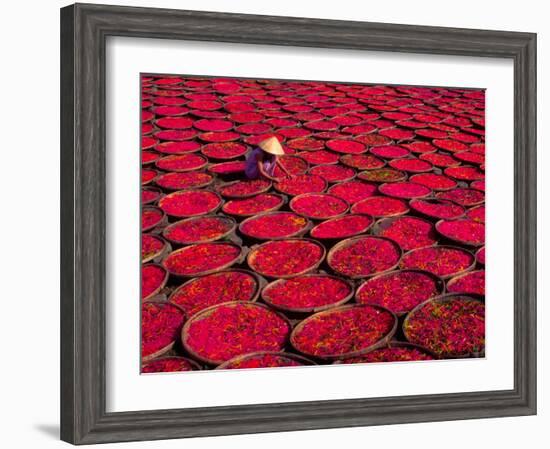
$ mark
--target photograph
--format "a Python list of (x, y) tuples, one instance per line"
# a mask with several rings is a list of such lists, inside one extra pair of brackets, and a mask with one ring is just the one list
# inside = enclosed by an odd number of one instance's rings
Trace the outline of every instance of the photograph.
[(140, 73), (141, 128), (141, 341), (130, 342), (141, 347), (141, 374), (212, 370), (316, 366), (392, 362), (422, 362), (485, 357), (485, 87), (426, 86), (201, 76), (180, 74)]

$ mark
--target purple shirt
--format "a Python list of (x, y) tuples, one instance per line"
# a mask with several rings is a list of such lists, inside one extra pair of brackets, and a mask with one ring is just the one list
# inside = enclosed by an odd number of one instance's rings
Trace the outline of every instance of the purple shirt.
[(269, 175), (273, 175), (276, 164), (275, 161), (275, 157), (270, 155), (266, 153), (260, 148), (256, 148), (247, 155), (246, 162), (245, 173), (248, 179), (257, 179), (261, 174), (258, 168), (258, 161), (262, 160), (263, 165), (264, 169)]

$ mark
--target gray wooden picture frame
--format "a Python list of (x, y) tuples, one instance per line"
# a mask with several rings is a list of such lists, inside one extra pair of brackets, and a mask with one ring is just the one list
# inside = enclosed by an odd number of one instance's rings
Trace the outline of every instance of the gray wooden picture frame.
[[(358, 426), (526, 415), (536, 414), (536, 35), (531, 33), (478, 30), (204, 12), (77, 4), (61, 9), (61, 439), (76, 444), (83, 444)], [(510, 390), (365, 399), (339, 400), (110, 413), (106, 412), (105, 333), (106, 290), (105, 285), (106, 184), (105, 123), (105, 49), (107, 36), (119, 36), (380, 51), (509, 58), (514, 61), (514, 255), (514, 388)]]

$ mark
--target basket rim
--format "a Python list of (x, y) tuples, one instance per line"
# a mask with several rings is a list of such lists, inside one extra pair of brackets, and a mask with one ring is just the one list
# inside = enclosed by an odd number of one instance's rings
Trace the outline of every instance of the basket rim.
[[(384, 345), (392, 339), (398, 327), (398, 318), (393, 312), (381, 306), (368, 304), (356, 304), (354, 303), (318, 312), (301, 321), (295, 326), (290, 335), (289, 341), (293, 348), (302, 354), (321, 359), (328, 360), (337, 360), (362, 355), (379, 347)], [(321, 315), (325, 315), (339, 312), (350, 309), (355, 309), (358, 308), (373, 308), (378, 309), (390, 314), (393, 318), (393, 325), (389, 332), (371, 345), (366, 348), (342, 354), (335, 354), (319, 356), (319, 355), (307, 353), (299, 349), (295, 344), (295, 337), (307, 323)]]
[(168, 244), (165, 239), (162, 236), (155, 234), (141, 232), (141, 238), (142, 240), (144, 236), (148, 236), (154, 239), (158, 239), (163, 244), (162, 248), (152, 255), (147, 258), (143, 259), (142, 258), (140, 263), (145, 264), (153, 260), (162, 255), (162, 254), (167, 248)]
[(287, 341), (292, 330), (292, 325), (286, 316), (277, 311), (271, 309), (266, 305), (260, 303), (247, 301), (228, 301), (223, 303), (217, 304), (204, 309), (194, 315), (185, 322), (181, 330), (180, 337), (181, 342), (186, 351), (193, 357), (209, 365), (219, 365), (225, 362), (201, 356), (192, 347), (191, 349), (187, 343), (187, 339), (189, 335), (189, 328), (191, 324), (199, 319), (204, 315), (208, 314), (219, 307), (226, 306), (237, 307), (235, 306), (260, 307), (265, 310), (276, 315), (286, 323), (288, 328), (288, 333), (285, 339), (285, 343), (281, 347), (281, 351), (272, 351), (275, 352), (283, 352)]
[[(157, 374), (161, 374), (162, 372), (145, 373), (142, 371), (144, 367), (150, 363), (161, 361), (167, 359), (178, 359), (184, 360), (192, 365), (194, 370), (200, 371), (202, 368), (200, 364), (194, 360), (190, 358), (179, 355), (162, 355), (164, 356), (157, 357), (146, 362), (141, 364), (140, 375)], [(175, 372), (186, 372), (184, 371), (172, 371)]]
[[(279, 356), (293, 360), (303, 362), (305, 362), (302, 364), (306, 366), (311, 365), (317, 365), (317, 363), (301, 355), (283, 351), (284, 352), (268, 351), (257, 351), (236, 356), (226, 361), (214, 368), (215, 370), (232, 369), (227, 367), (232, 363), (238, 362), (252, 358), (265, 355), (272, 355)], [(265, 367), (261, 367), (259, 368), (235, 368), (238, 369), (261, 369)], [(283, 368), (284, 366), (280, 367)]]

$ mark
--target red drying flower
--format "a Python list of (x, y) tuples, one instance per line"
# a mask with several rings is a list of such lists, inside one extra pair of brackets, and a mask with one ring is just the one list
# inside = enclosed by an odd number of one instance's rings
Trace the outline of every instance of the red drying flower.
[(295, 150), (301, 150), (310, 151), (321, 150), (324, 146), (324, 142), (318, 139), (310, 137), (301, 137), (292, 139), (287, 142), (287, 146)]
[(475, 294), (483, 296), (485, 295), (485, 271), (483, 270), (469, 272), (456, 277), (449, 280), (447, 284), (447, 291), (454, 293)]
[(234, 161), (232, 162), (227, 162), (210, 165), (207, 169), (209, 172), (222, 175), (227, 175), (240, 173), (244, 173), (246, 166), (246, 161)]
[(356, 178), (369, 182), (384, 183), (391, 182), (395, 182), (404, 181), (406, 178), (406, 174), (400, 171), (390, 168), (385, 168), (381, 169), (369, 170), (359, 173)]
[(479, 168), (470, 166), (461, 166), (459, 167), (449, 167), (444, 170), (445, 175), (458, 180), (469, 181), (481, 180), (485, 178), (484, 174)]
[(271, 182), (263, 179), (257, 179), (255, 180), (245, 180), (233, 182), (220, 187), (219, 191), (223, 196), (231, 198), (244, 198), (256, 195), (267, 191), (271, 186)]
[(146, 204), (151, 203), (155, 201), (159, 198), (161, 194), (159, 190), (153, 188), (153, 189), (146, 188), (141, 190), (141, 200), (142, 204)]
[(351, 278), (364, 277), (379, 272), (385, 271), (390, 269), (398, 263), (401, 256), (401, 252), (397, 244), (389, 240), (377, 237), (372, 237), (357, 237), (345, 240), (338, 245), (332, 248), (329, 253), (328, 262), (331, 268), (338, 273)]
[(310, 363), (305, 363), (293, 355), (281, 353), (263, 353), (248, 354), (243, 356), (238, 356), (226, 362), (218, 367), (217, 369), (243, 369), (266, 368), (301, 366)]
[(161, 175), (154, 181), (160, 187), (169, 190), (180, 190), (192, 188), (198, 188), (203, 187), (209, 184), (213, 181), (213, 177), (207, 173), (197, 172), (172, 172)]
[(334, 239), (351, 237), (355, 235), (367, 232), (373, 221), (368, 215), (345, 215), (345, 216), (325, 221), (314, 227), (310, 232), (311, 237), (319, 239)]
[(463, 143), (459, 142), (455, 140), (447, 139), (434, 139), (433, 144), (439, 148), (451, 152), (458, 152), (467, 150), (468, 146)]
[(142, 234), (141, 241), (141, 256), (142, 262), (148, 261), (159, 255), (165, 247), (165, 243), (159, 238), (155, 236), (147, 234)]
[(239, 157), (243, 155), (247, 152), (247, 147), (242, 144), (234, 142), (222, 142), (218, 143), (211, 143), (204, 146), (201, 151), (204, 155), (210, 158), (218, 159), (222, 160), (229, 159), (233, 159)]
[(216, 273), (201, 277), (192, 279), (181, 286), (170, 296), (170, 301), (183, 308), (189, 317), (208, 307), (230, 301), (252, 301), (255, 297), (258, 290), (258, 283), (255, 277), (250, 273), (243, 271), (228, 270), (224, 272)]
[(416, 141), (409, 143), (405, 144), (401, 144), (402, 146), (415, 153), (425, 154), (428, 153), (432, 153), (436, 151), (438, 149), (428, 142), (420, 141)]
[(199, 134), (199, 138), (204, 141), (209, 142), (217, 142), (215, 143), (224, 142), (229, 142), (234, 141), (240, 138), (242, 136), (238, 133), (230, 131), (226, 132), (208, 132)]
[(293, 178), (287, 178), (275, 183), (275, 188), (279, 191), (291, 195), (297, 195), (307, 193), (322, 193), (326, 188), (327, 183), (322, 177), (314, 175), (305, 174), (292, 177)]
[(315, 269), (320, 263), (324, 257), (324, 250), (320, 245), (315, 242), (303, 239), (294, 239), (290, 240), (272, 241), (263, 244), (249, 253), (248, 258), (248, 264), (250, 268), (259, 273), (271, 277), (287, 277), (305, 273)]
[(215, 210), (221, 204), (221, 200), (218, 195), (210, 191), (190, 190), (173, 193), (162, 198), (159, 202), (159, 207), (169, 215), (177, 217), (188, 217), (207, 214)]
[(470, 186), (474, 189), (479, 190), (485, 192), (485, 181), (483, 180), (478, 180), (480, 181), (475, 181), (471, 182)]
[(409, 199), (425, 197), (431, 194), (431, 189), (423, 185), (411, 182), (397, 182), (393, 183), (382, 184), (378, 189), (381, 193), (390, 196), (400, 198)]
[(379, 134), (390, 138), (396, 140), (401, 140), (410, 139), (414, 138), (415, 134), (413, 131), (397, 128), (388, 128), (390, 129), (385, 129), (380, 131)]
[(153, 148), (158, 142), (158, 140), (149, 136), (143, 136), (141, 140), (141, 149), (143, 150), (147, 150)]
[(425, 350), (420, 347), (417, 347), (401, 343), (395, 343), (390, 346), (376, 349), (364, 355), (350, 358), (342, 360), (341, 363), (347, 364), (366, 363), (395, 362), (432, 360), (435, 358)]
[(441, 288), (435, 278), (426, 273), (419, 271), (414, 271), (405, 270), (401, 271), (397, 271), (373, 277), (361, 285), (357, 291), (356, 296), (357, 302), (363, 304), (374, 304), (382, 306), (395, 313), (400, 314), (408, 312), (424, 301), (441, 293)]
[(437, 239), (433, 224), (423, 219), (414, 217), (399, 217), (397, 218), (387, 218), (380, 226), (380, 235), (391, 239), (398, 243), (403, 250), (410, 250), (435, 244)]
[(241, 254), (241, 248), (231, 243), (203, 243), (185, 247), (169, 254), (163, 261), (164, 267), (172, 274), (183, 276), (192, 276), (201, 274), (205, 274), (213, 270), (226, 268), (235, 263)]
[(353, 204), (372, 196), (376, 193), (377, 189), (376, 185), (359, 181), (347, 181), (349, 182), (340, 183), (333, 186), (329, 189), (329, 193), (342, 199), (351, 204)]
[(413, 173), (418, 173), (432, 171), (433, 167), (431, 163), (415, 158), (406, 158), (402, 159), (398, 159), (392, 160), (389, 163), (390, 166), (395, 169)]
[(148, 184), (153, 181), (158, 174), (157, 171), (150, 169), (142, 169), (141, 174), (141, 184), (144, 185)]
[(233, 124), (231, 121), (219, 119), (202, 119), (194, 122), (193, 125), (196, 129), (203, 131), (212, 131), (221, 132), (228, 131), (233, 128)]
[(150, 151), (142, 151), (141, 154), (141, 161), (142, 165), (145, 165), (156, 161), (160, 156), (158, 153)]
[(195, 217), (183, 220), (173, 224), (164, 229), (163, 233), (164, 237), (172, 242), (183, 244), (206, 242), (217, 240), (224, 237), (235, 228), (235, 224), (234, 220), (225, 217), (215, 216), (209, 216), (207, 217)]
[(389, 144), (392, 140), (390, 138), (376, 133), (369, 133), (371, 134), (360, 135), (355, 137), (355, 140), (364, 144), (370, 147), (385, 145)]
[(465, 212), (463, 207), (450, 201), (433, 199), (419, 199), (410, 201), (410, 207), (415, 211), (432, 218), (441, 219), (455, 219), (461, 217)]
[(230, 114), (228, 118), (232, 121), (238, 123), (250, 123), (259, 122), (264, 119), (264, 115), (256, 112), (243, 112), (239, 113)]
[[(416, 131), (417, 136), (419, 136), (434, 139), (443, 139), (447, 137), (449, 133), (441, 130), (434, 129), (429, 129), (427, 128), (425, 129), (420, 129)], [(436, 125), (431, 125), (433, 127), (432, 128)]]
[(280, 309), (301, 312), (317, 311), (338, 304), (349, 299), (353, 291), (352, 287), (345, 281), (336, 277), (321, 274), (319, 275), (307, 275), (286, 280), (284, 279), (278, 280), (265, 287), (262, 293), (262, 297), (268, 304)]
[(279, 208), (283, 203), (283, 198), (275, 194), (260, 194), (251, 198), (231, 200), (225, 203), (222, 209), (224, 213), (241, 216), (250, 216), (265, 212), (271, 211)]
[(156, 120), (155, 123), (156, 125), (161, 128), (178, 130), (190, 128), (193, 124), (193, 120), (189, 118), (185, 117), (166, 117)]
[(420, 159), (429, 162), (435, 166), (440, 167), (451, 167), (460, 165), (460, 162), (456, 160), (456, 159), (449, 155), (436, 153), (426, 153), (428, 154), (423, 154), (419, 156)]
[(362, 213), (370, 215), (374, 217), (388, 217), (406, 214), (406, 213), (410, 212), (406, 202), (400, 199), (381, 196), (374, 196), (361, 201), (352, 206), (352, 213)]
[(170, 349), (178, 337), (185, 320), (185, 315), (183, 311), (177, 307), (167, 302), (143, 302), (141, 309), (141, 352), (142, 360), (146, 361), (165, 351)]
[(165, 269), (160, 266), (152, 264), (142, 266), (141, 271), (141, 290), (142, 300), (150, 297), (157, 293), (163, 286), (166, 281), (167, 277), (167, 273)]
[(365, 152), (367, 149), (365, 145), (359, 142), (353, 140), (341, 139), (336, 139), (327, 141), (326, 145), (330, 150), (341, 153), (359, 154)]
[(380, 146), (370, 149), (370, 152), (375, 155), (387, 159), (393, 159), (407, 157), (410, 153), (410, 151), (403, 147), (398, 145), (388, 145), (384, 146)]
[(178, 154), (191, 153), (197, 151), (201, 148), (200, 144), (194, 141), (186, 140), (188, 141), (169, 141), (161, 143), (155, 146), (155, 150), (165, 154)]
[(182, 357), (163, 357), (151, 361), (142, 366), (141, 373), (144, 374), (152, 373), (171, 372), (176, 372), (191, 371), (199, 368), (194, 364), (196, 363)]
[(460, 248), (444, 246), (435, 246), (414, 250), (404, 255), (400, 263), (400, 268), (409, 269), (418, 269), (430, 272), (438, 276), (445, 277), (449, 277), (460, 273), (470, 268), (475, 261), (474, 256), (469, 252)]
[(313, 165), (330, 164), (335, 164), (338, 162), (339, 158), (337, 154), (329, 151), (324, 150), (320, 150), (316, 151), (302, 151), (297, 155), (309, 163)]
[[(288, 128), (280, 129), (279, 128), (278, 133), (284, 137), (289, 139), (309, 136), (311, 135), (311, 131), (303, 128), (299, 128), (295, 127), (293, 128)], [(270, 125), (264, 124), (264, 126), (268, 126)]]
[[(161, 140), (168, 141), (183, 141), (188, 140), (194, 138), (197, 134), (196, 130), (188, 129), (186, 130), (163, 130), (159, 131), (154, 134), (155, 137)], [(197, 145), (199, 149), (201, 145)]]
[(433, 190), (439, 191), (442, 190), (448, 190), (457, 187), (457, 182), (448, 177), (444, 175), (437, 174), (431, 173), (424, 173), (422, 174), (418, 174), (411, 177), (409, 181), (419, 184), (421, 184)]
[(321, 358), (342, 358), (360, 354), (366, 352), (374, 345), (390, 337), (395, 329), (396, 323), (395, 316), (385, 309), (368, 305), (348, 306), (318, 313), (301, 322), (294, 330), (291, 336), (291, 344), (302, 353)]
[(465, 296), (454, 296), (430, 301), (409, 314), (404, 322), (403, 329), (406, 337), (410, 342), (422, 345), (443, 358), (466, 356), (483, 352), (485, 344), (485, 307), (483, 303)]
[(290, 332), (290, 324), (280, 316), (266, 307), (247, 302), (229, 302), (209, 308), (194, 316), (185, 326), (183, 342), (186, 349), (196, 357), (208, 363), (217, 365), (239, 355), (260, 351), (278, 351), (282, 350)]
[(463, 244), (477, 246), (483, 245), (485, 240), (485, 224), (466, 219), (462, 220), (448, 221), (441, 221), (436, 224), (437, 231), (443, 236)]
[(467, 163), (478, 164), (482, 164), (485, 162), (485, 158), (484, 154), (480, 154), (475, 152), (469, 151), (463, 151), (454, 154), (454, 157), (459, 160)]
[(240, 232), (244, 235), (258, 239), (275, 239), (279, 238), (292, 237), (305, 230), (309, 224), (308, 220), (291, 212), (272, 212), (252, 217), (242, 222), (239, 228)]
[(445, 192), (441, 192), (436, 194), (437, 198), (442, 199), (449, 200), (466, 207), (477, 205), (483, 203), (485, 200), (485, 196), (484, 192), (475, 189), (461, 188), (457, 188)]
[(164, 215), (162, 211), (155, 207), (147, 207), (142, 209), (141, 216), (141, 227), (143, 231), (149, 230), (155, 227), (164, 219)]
[(476, 253), (476, 258), (477, 262), (483, 265), (485, 265), (485, 247), (481, 247)]
[(338, 123), (328, 120), (319, 120), (310, 122), (305, 122), (303, 126), (309, 129), (317, 131), (322, 131), (335, 130), (339, 128), (339, 127)]
[(295, 212), (306, 217), (317, 219), (326, 219), (335, 217), (345, 213), (349, 206), (344, 200), (335, 196), (327, 194), (305, 194), (297, 196), (291, 200), (289, 207)]
[(177, 172), (184, 172), (203, 168), (208, 163), (207, 159), (202, 156), (192, 153), (188, 154), (178, 155), (164, 157), (156, 162), (156, 167), (162, 170)]
[(346, 154), (339, 158), (340, 162), (347, 166), (361, 170), (370, 170), (380, 168), (384, 166), (385, 162), (378, 158), (370, 154)]
[(196, 101), (192, 101), (186, 104), (189, 108), (202, 110), (211, 111), (217, 110), (222, 108), (222, 103), (215, 101), (204, 100), (202, 101), (198, 100)]
[(468, 210), (467, 215), (470, 220), (475, 221), (481, 223), (485, 223), (485, 206), (479, 206)]
[(188, 113), (189, 109), (183, 106), (175, 105), (166, 105), (162, 106), (154, 107), (153, 112), (158, 116), (182, 116)]
[(342, 130), (344, 133), (356, 135), (362, 135), (367, 134), (373, 132), (376, 128), (377, 127), (372, 124), (368, 123), (363, 123), (363, 124), (352, 126), (348, 126), (346, 127)]
[(333, 164), (331, 165), (318, 165), (312, 168), (310, 171), (311, 174), (321, 176), (328, 182), (334, 183), (335, 182), (340, 182), (349, 180), (354, 177), (355, 171), (351, 168)]

